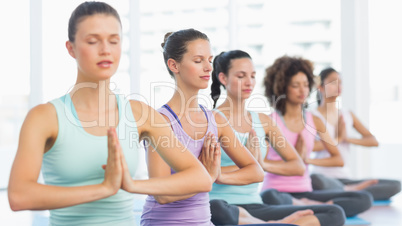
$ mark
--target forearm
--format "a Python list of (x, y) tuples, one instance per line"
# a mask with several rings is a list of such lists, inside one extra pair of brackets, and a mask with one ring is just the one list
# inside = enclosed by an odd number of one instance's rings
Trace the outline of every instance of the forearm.
[(222, 166), (221, 169), (221, 173), (225, 173), (232, 172), (240, 169), (239, 168), (237, 165), (232, 165), (230, 166)]
[(220, 184), (239, 185), (246, 185), (248, 184), (261, 182), (263, 179), (264, 174), (259, 164), (251, 164), (244, 167), (234, 171), (223, 172), (222, 171), (219, 177), (219, 179), (215, 182)]
[(193, 193), (195, 194), (184, 195), (174, 196), (166, 196), (168, 195), (162, 196), (154, 196), (155, 200), (160, 204), (166, 204), (171, 203), (177, 201), (184, 200), (192, 197), (197, 194)]
[(19, 187), (13, 186), (9, 187), (8, 191), (9, 201), (11, 209), (15, 211), (24, 210), (48, 210), (62, 208), (95, 201), (101, 199), (108, 197), (114, 194), (114, 192), (101, 184), (73, 187), (63, 187), (39, 184), (35, 182), (25, 183)]
[(275, 174), (285, 176), (300, 176), (304, 174), (305, 170), (305, 165), (300, 161), (296, 159), (296, 160), (287, 161), (279, 160), (280, 161), (272, 160), (268, 160), (266, 158), (262, 164), (262, 167), (264, 171)]
[(335, 156), (329, 157), (328, 158), (316, 159), (306, 159), (306, 163), (318, 166), (331, 167), (343, 167), (344, 163), (342, 157), (339, 155)]
[(313, 152), (325, 150), (325, 148), (321, 140), (316, 140), (314, 144)]
[(133, 184), (126, 191), (133, 193), (146, 194), (160, 196), (175, 196), (188, 195), (196, 193), (205, 192), (209, 192), (212, 187), (212, 180), (209, 174), (203, 169), (200, 170), (196, 169), (190, 169), (186, 170), (164, 177), (157, 177), (151, 178), (147, 180), (133, 180), (131, 184)]
[(378, 142), (375, 137), (363, 137), (359, 139), (349, 138), (346, 139), (347, 142), (352, 144), (364, 146), (369, 147), (377, 147), (379, 145)]

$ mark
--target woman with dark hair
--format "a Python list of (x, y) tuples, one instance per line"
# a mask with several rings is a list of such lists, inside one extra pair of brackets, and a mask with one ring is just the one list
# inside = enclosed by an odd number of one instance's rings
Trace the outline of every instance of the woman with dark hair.
[[(222, 85), (226, 90), (226, 97), (223, 103), (215, 110), (228, 120), (240, 141), (247, 147), (254, 146), (258, 149), (249, 148), (264, 170), (275, 174), (288, 176), (303, 175), (305, 171), (304, 163), (293, 147), (286, 141), (278, 127), (274, 125), (270, 117), (262, 113), (258, 113), (246, 110), (246, 100), (250, 98), (256, 82), (256, 74), (252, 60), (248, 53), (238, 50), (224, 52), (214, 58), (213, 82), (211, 88), (211, 95), (216, 105)], [(342, 209), (335, 205), (303, 206), (281, 205), (272, 205), (264, 204), (259, 193), (259, 183), (241, 186), (226, 185), (214, 183), (210, 195), (211, 202), (212, 221), (217, 225), (230, 224), (259, 223), (268, 222), (293, 223), (299, 225), (344, 225), (345, 217)], [(264, 158), (267, 152), (267, 139), (277, 151), (284, 161), (272, 161)], [(238, 169), (231, 159), (222, 152), (221, 172)]]
[[(258, 163), (236, 137), (232, 129), (225, 118), (212, 112), (198, 103), (198, 90), (207, 88), (212, 68), (211, 64), (212, 58), (211, 49), (208, 37), (202, 32), (192, 29), (186, 29), (167, 34), (162, 45), (164, 60), (169, 73), (175, 79), (176, 89), (172, 98), (158, 110), (170, 124), (170, 126), (179, 140), (186, 145), (191, 152), (203, 163), (210, 174), (212, 181), (223, 184), (244, 185), (262, 181), (263, 172)], [(144, 207), (141, 221), (141, 225), (211, 225), (211, 217), (208, 192), (179, 196), (161, 195), (157, 196), (148, 196)], [(156, 178), (164, 177), (175, 173), (174, 169), (167, 165), (159, 154), (153, 151), (153, 147), (149, 146), (147, 151), (149, 178)], [(220, 172), (220, 160), (221, 154), (220, 145), (239, 168), (229, 172)]]
[[(306, 165), (306, 170), (309, 164), (324, 167), (343, 166), (343, 162), (342, 157), (321, 120), (304, 109), (306, 99), (309, 95), (314, 84), (313, 65), (311, 61), (298, 57), (283, 56), (275, 60), (274, 64), (270, 66), (266, 69), (266, 75), (264, 79), (265, 93), (271, 105), (276, 111), (270, 115), (290, 144), (294, 146)], [(336, 204), (342, 207), (347, 217), (353, 216), (362, 212), (370, 208), (372, 199), (371, 195), (366, 192), (320, 191), (313, 191), (309, 171), (308, 170), (301, 176), (283, 176), (267, 172), (265, 176), (261, 195), (264, 203), (271, 204), (320, 204), (324, 203), (329, 204)], [(315, 137), (318, 135), (321, 139), (326, 141), (324, 144), (329, 154), (326, 158), (318, 159), (314, 159), (310, 158), (310, 154), (313, 150)], [(281, 156), (275, 151), (274, 147), (269, 147), (268, 153), (266, 158), (272, 161), (282, 161)]]
[[(379, 146), (376, 139), (357, 117), (353, 112), (339, 109), (337, 98), (341, 95), (342, 87), (342, 82), (340, 74), (334, 68), (326, 68), (320, 72), (320, 83), (318, 87), (317, 98), (319, 105), (317, 109), (313, 113), (318, 117), (322, 119), (332, 138), (337, 142), (337, 146), (343, 158), (345, 163), (343, 167), (323, 167), (315, 166), (311, 169), (313, 173), (311, 177), (314, 190), (320, 190), (335, 189), (349, 191), (364, 190), (370, 192), (375, 200), (387, 200), (402, 190), (400, 181), (383, 179), (354, 180), (350, 179), (351, 173), (350, 169), (351, 165), (350, 158), (350, 144), (359, 145), (367, 147)], [(315, 156), (319, 159), (329, 155), (323, 144), (323, 140), (316, 140), (314, 147)], [(361, 138), (351, 138), (349, 134), (355, 129), (361, 136)]]
[[(115, 94), (109, 89), (110, 80), (117, 70), (120, 61), (122, 32), (119, 14), (108, 4), (100, 2), (86, 2), (79, 5), (72, 13), (69, 24), (69, 39), (66, 43), (67, 51), (77, 62), (77, 81), (71, 92), (48, 103), (39, 105), (30, 110), (21, 128), (19, 145), (11, 172), (8, 190), (9, 202), (12, 210), (50, 210), (50, 225), (105, 225), (122, 226), (135, 225), (133, 210), (133, 193), (156, 195), (179, 195), (210, 191), (212, 183), (209, 174), (198, 160), (178, 142), (169, 127), (157, 128), (150, 123), (166, 124), (164, 118), (150, 107), (140, 102), (127, 100), (123, 97)], [(139, 138), (149, 137), (151, 141), (160, 139), (167, 136), (172, 137), (165, 146), (156, 147), (157, 151), (171, 167), (178, 171), (175, 175), (162, 178), (153, 178), (149, 180), (133, 180), (131, 176), (135, 173), (139, 160)], [(45, 184), (37, 183), (41, 169)]]

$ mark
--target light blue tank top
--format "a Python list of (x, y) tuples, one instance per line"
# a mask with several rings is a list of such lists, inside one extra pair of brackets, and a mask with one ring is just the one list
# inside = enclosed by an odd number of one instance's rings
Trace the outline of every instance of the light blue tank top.
[[(87, 122), (79, 122), (77, 114), (69, 94), (49, 102), (54, 105), (57, 113), (58, 123), (58, 135), (53, 146), (48, 152), (44, 154), (42, 169), (43, 177), (46, 184), (52, 185), (69, 187), (98, 184), (104, 180), (104, 171), (101, 166), (106, 163), (108, 154), (107, 143), (107, 136), (97, 136), (87, 133), (81, 125)], [(50, 225), (98, 225), (105, 226), (109, 225), (118, 226), (135, 225), (133, 210), (133, 195), (122, 190), (119, 190), (117, 194), (110, 197), (92, 202), (64, 208), (50, 210)], [(118, 105), (119, 119), (118, 125), (116, 129), (129, 169), (131, 175), (134, 175), (138, 165), (139, 137), (136, 122), (133, 115), (129, 101), (122, 97), (116, 96)]]
[[(210, 200), (216, 199), (220, 199), (224, 200), (230, 204), (259, 204), (263, 203), (261, 198), (259, 194), (259, 183), (255, 183), (247, 185), (232, 185), (218, 184), (214, 183), (212, 189), (209, 194)], [(265, 156), (267, 151), (267, 145), (265, 141), (265, 131), (261, 122), (259, 118), (258, 113), (249, 111), (251, 115), (252, 121), (252, 126), (256, 133), (260, 143), (261, 151), (262, 156)], [(221, 166), (230, 166), (235, 164), (225, 152), (222, 148), (221, 153)], [(249, 133), (242, 133), (235, 131), (236, 135), (243, 145), (246, 145)], [(218, 112), (226, 118), (224, 114), (216, 109), (214, 110)]]

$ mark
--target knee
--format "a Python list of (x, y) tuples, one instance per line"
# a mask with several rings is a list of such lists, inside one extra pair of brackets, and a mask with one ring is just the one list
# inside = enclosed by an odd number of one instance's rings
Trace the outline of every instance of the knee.
[(372, 205), (373, 201), (373, 197), (369, 192), (365, 191), (357, 191), (359, 192), (354, 192), (354, 195), (356, 199), (356, 203), (359, 203), (360, 211), (361, 212), (368, 210)]
[(325, 221), (327, 222), (321, 222), (320, 218), (318, 217), (319, 220), (321, 225), (327, 225), (342, 226), (345, 224), (346, 218), (343, 208), (338, 205), (328, 205), (327, 210), (327, 218)]
[(313, 190), (321, 190), (325, 189), (325, 187), (320, 175), (318, 174), (312, 174), (310, 175), (311, 179), (313, 188)]
[(392, 187), (392, 191), (393, 195), (394, 195), (400, 192), (401, 190), (401, 182), (399, 181), (394, 180), (392, 181), (391, 182), (392, 186), (390, 187)]
[(215, 225), (237, 225), (238, 223), (239, 215), (239, 211), (237, 206), (231, 205), (226, 202), (227, 201), (221, 200), (210, 200), (211, 218), (212, 223)]
[(268, 189), (264, 191), (260, 193), (260, 195), (262, 199), (263, 203), (271, 205), (278, 205), (283, 204), (279, 199), (279, 195), (280, 195), (278, 191), (274, 189)]

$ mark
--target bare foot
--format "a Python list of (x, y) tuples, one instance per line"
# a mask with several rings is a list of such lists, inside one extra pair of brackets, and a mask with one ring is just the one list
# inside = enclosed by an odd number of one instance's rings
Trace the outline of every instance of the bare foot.
[(310, 205), (317, 205), (324, 204), (323, 202), (312, 200), (307, 198), (303, 198), (299, 199), (294, 198), (293, 201), (293, 205), (299, 206)]
[(359, 191), (371, 186), (378, 183), (378, 180), (376, 179), (371, 179), (373, 180), (368, 180), (355, 184), (345, 185), (344, 188), (345, 191)]
[(297, 211), (286, 217), (280, 220), (272, 221), (267, 221), (267, 223), (291, 223), (301, 218), (309, 215), (313, 215), (315, 213), (312, 210), (308, 209), (307, 210), (303, 210)]

